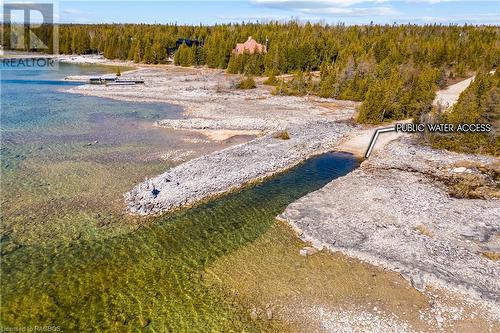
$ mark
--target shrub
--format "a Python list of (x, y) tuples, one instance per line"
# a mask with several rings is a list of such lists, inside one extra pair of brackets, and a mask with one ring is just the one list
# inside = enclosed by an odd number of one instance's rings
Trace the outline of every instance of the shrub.
[(237, 84), (237, 88), (240, 89), (252, 89), (256, 88), (256, 84), (254, 79), (250, 76), (247, 76), (247, 77), (243, 79)]
[(288, 95), (289, 94), (287, 85), (283, 79), (277, 83), (273, 92), (272, 93), (273, 95), (277, 95), (279, 96), (284, 95)]

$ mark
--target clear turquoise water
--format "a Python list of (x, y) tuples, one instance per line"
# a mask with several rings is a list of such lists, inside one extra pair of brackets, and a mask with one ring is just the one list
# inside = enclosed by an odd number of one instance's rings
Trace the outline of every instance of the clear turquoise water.
[[(172, 137), (149, 132), (147, 137), (138, 125), (142, 121), (150, 121), (166, 118), (176, 118), (181, 116), (180, 108), (163, 104), (141, 104), (116, 101), (98, 98), (88, 97), (64, 93), (64, 89), (81, 84), (62, 80), (65, 76), (86, 74), (88, 75), (113, 72), (113, 68), (86, 65), (82, 66), (60, 63), (58, 71), (48, 70), (25, 70), (21, 71), (9, 70), (1, 72), (1, 90), (2, 104), (1, 123), (2, 137), (7, 145), (11, 140), (21, 144), (46, 141), (50, 143), (54, 140), (62, 140), (69, 144), (81, 142), (85, 143), (89, 140), (104, 140), (103, 144), (112, 144), (118, 142), (122, 144), (131, 143), (154, 144), (162, 145), (176, 143), (171, 141)], [(124, 122), (128, 122), (129, 127), (124, 130)]]
[[(168, 116), (179, 116), (179, 110), (165, 105), (125, 103), (66, 94), (57, 91), (59, 87), (70, 84), (53, 81), (69, 73), (104, 70), (64, 64), (58, 73), (41, 73), (39, 77), (20, 78), (11, 73), (2, 77), (2, 194), (2, 220), (2, 294), (1, 324), (6, 327), (18, 327), (51, 325), (58, 326), (64, 331), (121, 331), (192, 332), (273, 331), (272, 323), (251, 320), (246, 310), (224, 290), (207, 285), (204, 276), (207, 268), (218, 258), (226, 256), (258, 239), (275, 223), (275, 217), (291, 202), (355, 168), (358, 162), (350, 155), (337, 153), (327, 154), (313, 158), (287, 172), (251, 187), (194, 208), (152, 219), (145, 223), (140, 223), (120, 212), (122, 202), (102, 199), (109, 191), (116, 197), (146, 174), (158, 172), (167, 167), (165, 163), (140, 159), (143, 153), (162, 149), (164, 145), (183, 144), (174, 133), (155, 131), (137, 124)], [(100, 142), (90, 148), (85, 144), (95, 140)], [(128, 230), (120, 225), (133, 225)]]

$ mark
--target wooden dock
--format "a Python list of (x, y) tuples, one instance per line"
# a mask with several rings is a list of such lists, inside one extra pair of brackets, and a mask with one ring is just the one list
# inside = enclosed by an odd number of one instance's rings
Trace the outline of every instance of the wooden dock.
[(144, 80), (139, 79), (135, 80), (133, 79), (129, 80), (125, 79), (120, 79), (116, 77), (93, 77), (89, 79), (88, 83), (92, 84), (96, 84), (113, 85), (111, 86), (120, 85), (129, 85), (144, 84)]

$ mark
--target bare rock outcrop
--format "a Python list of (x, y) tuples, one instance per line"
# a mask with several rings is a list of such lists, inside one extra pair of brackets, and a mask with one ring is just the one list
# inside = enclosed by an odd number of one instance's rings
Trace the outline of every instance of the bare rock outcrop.
[(371, 159), (362, 163), (360, 168), (341, 178), (336, 179), (323, 188), (304, 197), (289, 205), (279, 217), (293, 226), (303, 240), (310, 242), (317, 248), (325, 247), (397, 271), (410, 280), (417, 289), (422, 289), (427, 284), (454, 289), (498, 305), (500, 301), (500, 263), (487, 258), (484, 253), (498, 253), (500, 249), (500, 202), (496, 198), (476, 199), (457, 198), (450, 194), (447, 180), (454, 176), (454, 166), (465, 161), (480, 166), (497, 164), (496, 159), (482, 156), (468, 156), (435, 150), (415, 144), (408, 138), (391, 143)]
[(155, 178), (149, 179), (133, 188), (125, 197), (129, 211), (135, 214), (143, 215), (163, 213), (184, 206), (236, 189), (247, 183), (270, 176), (280, 171), (290, 168), (311, 156), (331, 150), (353, 127), (346, 124), (324, 121), (319, 121), (301, 125), (294, 125), (287, 129), (288, 139), (284, 139), (276, 136), (271, 133), (246, 143), (228, 148), (187, 162), (171, 169)]

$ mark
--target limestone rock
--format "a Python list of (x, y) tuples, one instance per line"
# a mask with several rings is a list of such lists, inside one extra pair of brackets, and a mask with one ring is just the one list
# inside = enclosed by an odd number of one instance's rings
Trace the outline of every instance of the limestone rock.
[(318, 252), (318, 250), (312, 247), (307, 246), (300, 249), (299, 254), (302, 256), (307, 257), (312, 255)]

